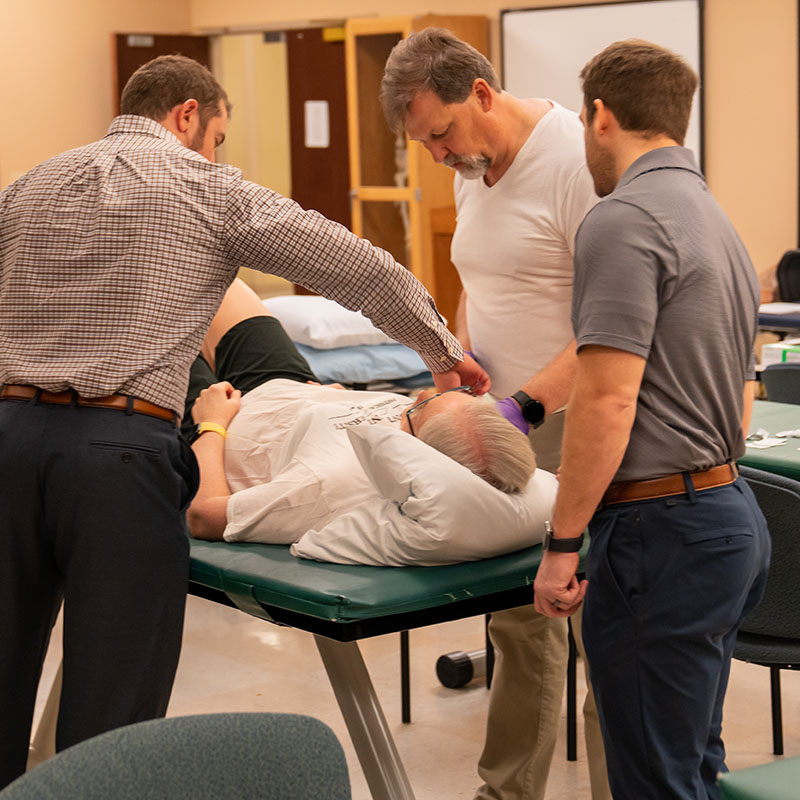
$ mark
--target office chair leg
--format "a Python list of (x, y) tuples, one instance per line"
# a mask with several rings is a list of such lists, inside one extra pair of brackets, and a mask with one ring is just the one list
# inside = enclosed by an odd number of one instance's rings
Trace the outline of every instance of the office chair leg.
[(577, 704), (576, 691), (577, 679), (576, 675), (577, 669), (577, 647), (573, 636), (571, 619), (568, 619), (568, 653), (567, 676), (567, 707), (566, 712), (567, 720), (567, 761), (577, 761)]
[(493, 676), (494, 662), (494, 648), (489, 635), (489, 623), (491, 619), (491, 614), (485, 614), (485, 641), (486, 663), (486, 686), (487, 690), (491, 689), (491, 685)]
[(783, 755), (784, 751), (783, 747), (782, 724), (781, 692), (780, 685), (780, 669), (771, 665), (770, 672), (772, 714), (773, 732), (773, 751), (775, 755)]
[(410, 711), (410, 676), (409, 663), (410, 659), (409, 638), (409, 631), (400, 631), (401, 692), (401, 717), (403, 723), (408, 724), (411, 722)]

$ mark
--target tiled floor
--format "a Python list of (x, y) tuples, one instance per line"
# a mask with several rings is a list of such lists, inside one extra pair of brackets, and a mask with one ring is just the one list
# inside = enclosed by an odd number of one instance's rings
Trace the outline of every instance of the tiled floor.
[[(281, 628), (206, 601), (189, 598), (183, 652), (169, 712), (175, 715), (222, 711), (274, 711), (306, 713), (327, 722), (337, 734), (348, 756), (354, 800), (369, 800), (369, 793), (311, 635), (303, 632)], [(472, 650), (483, 646), (483, 619), (475, 618), (411, 631), (412, 724), (404, 725), (400, 720), (399, 635), (389, 635), (361, 642), (362, 652), (418, 800), (469, 800), (478, 782), (475, 767), (481, 747), (488, 694), (482, 681), (455, 691), (441, 686), (434, 672), (439, 655), (455, 650)], [(772, 760), (768, 670), (734, 661), (726, 708), (725, 734), (729, 766), (733, 769)], [(589, 798), (587, 769), (581, 740), (577, 763), (565, 761), (564, 722), (548, 786), (548, 800)], [(785, 755), (800, 755), (800, 672), (782, 672)], [(48, 687), (56, 660), (53, 651), (48, 655), (43, 684)], [(60, 635), (57, 627), (52, 650), (57, 649)], [(579, 671), (579, 693), (583, 693), (582, 679)]]

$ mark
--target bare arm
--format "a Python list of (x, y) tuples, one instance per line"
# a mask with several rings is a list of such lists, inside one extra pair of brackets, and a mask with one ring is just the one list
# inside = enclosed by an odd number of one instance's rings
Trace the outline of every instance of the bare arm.
[[(635, 415), (638, 393), (646, 361), (639, 356), (603, 346), (586, 346), (578, 356), (575, 383), (568, 407), (557, 498), (553, 516), (554, 537), (572, 538), (580, 536), (592, 516), (621, 462), (627, 446)], [(575, 577), (578, 564), (578, 554), (546, 552), (535, 581), (535, 604), (538, 611), (549, 616), (564, 616), (574, 611), (582, 600), (586, 589), (586, 581), (579, 585)], [(560, 600), (559, 609), (553, 606), (553, 600)]]
[(471, 342), (468, 327), (467, 314), (466, 310), (467, 296), (466, 291), (462, 289), (457, 308), (455, 322), (455, 335), (465, 350), (471, 350)]
[[(522, 385), (521, 389), (531, 398), (539, 402), (543, 406), (545, 415), (549, 415), (562, 408), (568, 401), (574, 380), (577, 362), (575, 341), (573, 340), (537, 373)], [(523, 415), (521, 404), (516, 398), (507, 397), (497, 401), (497, 408), (505, 418), (521, 431), (527, 435), (530, 430), (530, 425)]]
[[(231, 493), (224, 473), (224, 438), (215, 432), (211, 431), (202, 435), (193, 443), (192, 448), (197, 458), (200, 472), (200, 482), (198, 491), (186, 513), (192, 537), (203, 539), (221, 540), (227, 521), (227, 506)], [(226, 429), (240, 408), (241, 393), (228, 382), (213, 385), (202, 391), (192, 410), (194, 422), (214, 422)]]
[(742, 425), (743, 436), (746, 439), (749, 434), (752, 413), (755, 394), (756, 381), (746, 381), (744, 387)]
[(576, 343), (573, 339), (568, 345), (520, 388), (530, 396), (543, 404), (546, 414), (550, 414), (566, 405), (569, 400), (575, 378), (577, 363)]

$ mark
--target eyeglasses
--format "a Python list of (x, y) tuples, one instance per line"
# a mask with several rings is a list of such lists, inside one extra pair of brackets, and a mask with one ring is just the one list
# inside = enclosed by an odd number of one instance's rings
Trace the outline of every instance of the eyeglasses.
[(413, 414), (429, 402), (434, 399), (450, 392), (460, 392), (472, 395), (474, 394), (472, 388), (466, 385), (464, 385), (435, 394), (406, 409), (405, 414), (411, 434), (416, 437), (411, 418)]

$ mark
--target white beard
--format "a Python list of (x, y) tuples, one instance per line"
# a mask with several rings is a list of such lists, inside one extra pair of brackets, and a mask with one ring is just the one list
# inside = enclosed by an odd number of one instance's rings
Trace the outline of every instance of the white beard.
[[(489, 157), (484, 155), (476, 156), (463, 156), (452, 154), (445, 157), (443, 162), (446, 166), (456, 169), (463, 179), (472, 180), (483, 178), (491, 166), (491, 161)], [(456, 168), (455, 164), (459, 164)]]

